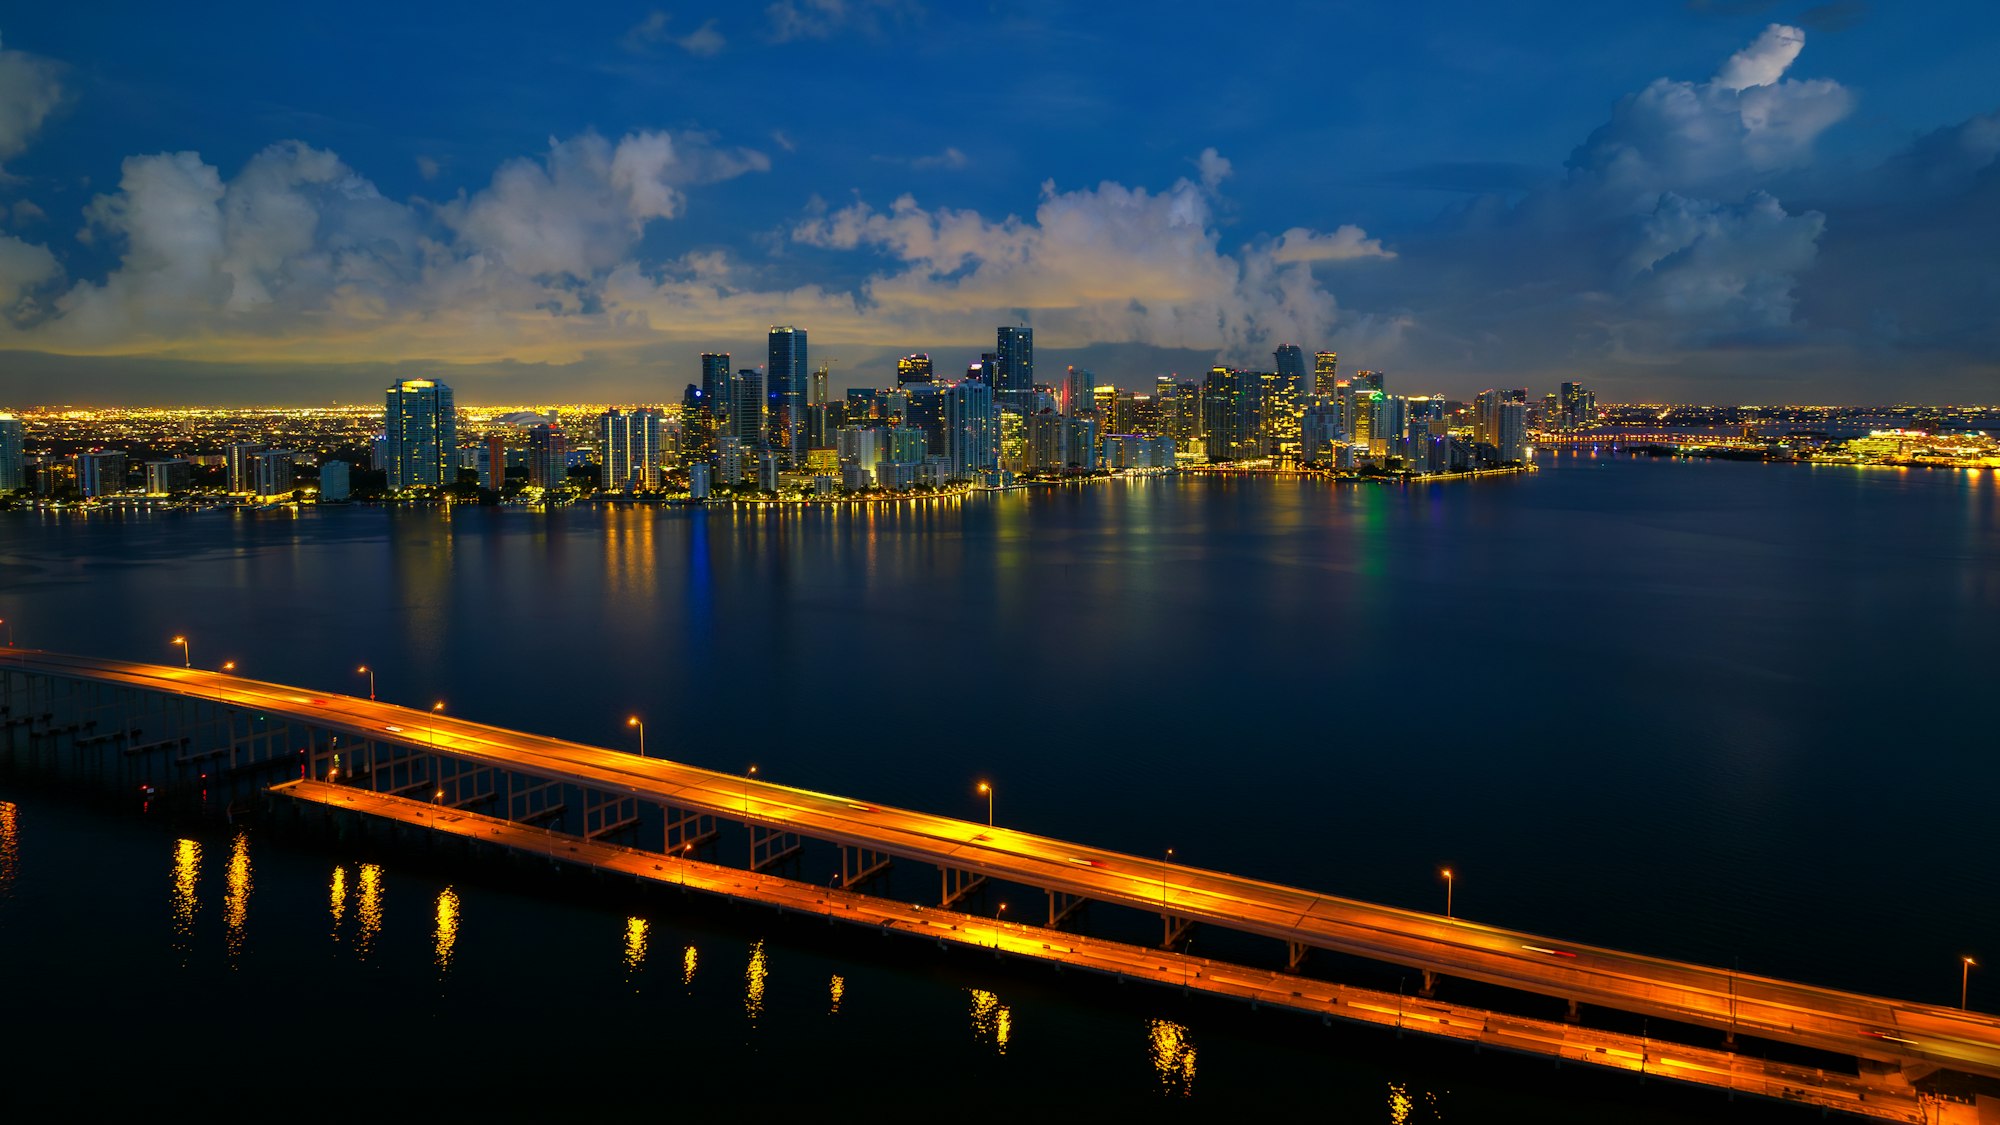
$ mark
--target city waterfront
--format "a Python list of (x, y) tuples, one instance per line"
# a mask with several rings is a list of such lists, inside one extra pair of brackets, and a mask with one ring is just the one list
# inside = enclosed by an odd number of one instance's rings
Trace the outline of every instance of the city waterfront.
[[(975, 780), (991, 778), (1000, 821), (1147, 855), (1175, 846), (1185, 861), (1403, 905), (1439, 909), (1441, 864), (1456, 870), (1459, 912), (1484, 921), (1854, 989), (1945, 1002), (1955, 998), (1958, 957), (1995, 929), (1993, 881), (1974, 859), (1994, 844), (1976, 798), (1991, 776), (1962, 731), (1978, 729), (1978, 661), (2000, 597), (1992, 581), (2000, 506), (1990, 474), (1900, 473), (1722, 463), (1678, 464), (1562, 454), (1533, 476), (1430, 489), (1354, 488), (1279, 478), (1155, 479), (844, 514), (456, 510), (9, 518), (5, 614), (36, 647), (169, 661), (168, 636), (187, 635), (195, 664), (235, 661), (256, 677), (354, 692), (357, 663), (378, 669), (384, 698), (610, 746), (629, 740), (627, 716), (645, 715), (655, 755), (903, 805), (976, 816)], [(1303, 1073), (1257, 1075), (1268, 1099), (1317, 1088), (1329, 1059), (1299, 1037)], [(1380, 1083), (1359, 1082), (1340, 1100), (1380, 1110)], [(425, 941), (431, 927), (430, 887), (412, 897)], [(8, 941), (46, 935), (9, 910)], [(1076, 1084), (1045, 1068), (1014, 1073), (1014, 1081)], [(205, 843), (215, 873), (234, 843)], [(1484, 1081), (1445, 1066), (1442, 1087)]]

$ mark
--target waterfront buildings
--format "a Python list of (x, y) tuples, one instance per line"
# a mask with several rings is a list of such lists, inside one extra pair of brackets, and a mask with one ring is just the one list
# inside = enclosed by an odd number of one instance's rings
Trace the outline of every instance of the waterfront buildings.
[(1023, 414), (1033, 413), (1034, 366), (1033, 329), (1026, 327), (1003, 326), (997, 329), (997, 340), (993, 366), (997, 402), (1001, 409)]
[(194, 465), (183, 457), (149, 462), (145, 465), (146, 479), (146, 493), (156, 496), (168, 496), (188, 492), (193, 487)]
[[(252, 483), (252, 493), (261, 498), (272, 498), (290, 495), (294, 490), (294, 475), (295, 453), (289, 450), (266, 450), (253, 455), (251, 459)], [(455, 479), (455, 466), (451, 471), (451, 478)]]
[(804, 410), (811, 370), (808, 361), (808, 338), (805, 329), (784, 325), (769, 328), (766, 373), (770, 403), (768, 440), (757, 447), (778, 450), (785, 465), (803, 464), (807, 449)]
[(24, 466), (24, 428), (20, 419), (12, 414), (0, 414), (0, 493), (15, 491), (28, 487)]
[(331, 459), (321, 463), (319, 475), (319, 499), (324, 502), (336, 502), (348, 500), (350, 494), (350, 467), (347, 461)]
[(385, 418), (387, 434), (385, 466), (391, 491), (414, 487), (441, 487), (456, 481), (457, 415), (452, 390), (445, 384), (430, 380), (407, 380), (388, 388)]
[(90, 498), (114, 495), (125, 491), (125, 479), (127, 468), (127, 455), (123, 450), (80, 453), (76, 459), (76, 487), (80, 496)]
[(613, 409), (599, 416), (599, 448), (602, 470), (601, 487), (611, 491), (648, 491), (658, 487), (665, 464), (665, 419), (660, 411), (648, 407), (630, 410)]

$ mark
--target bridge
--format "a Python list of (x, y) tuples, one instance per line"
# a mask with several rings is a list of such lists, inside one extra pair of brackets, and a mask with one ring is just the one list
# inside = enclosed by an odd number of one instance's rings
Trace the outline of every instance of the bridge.
[[(2000, 1122), (2000, 1018), (1946, 1007), (1882, 998), (1571, 942), (1101, 848), (468, 721), (449, 715), (209, 671), (0, 648), (0, 742), (11, 753), (129, 783), (248, 787), (300, 807), (398, 825), (882, 928), (1311, 1012), (1431, 1034), (1782, 1098), (1889, 1120)], [(1333, 985), (1300, 973), (1315, 950), (1411, 968), (1423, 975), (1425, 999)], [(1568, 1002), (1569, 1019), (1544, 1021), (1427, 1000), (1440, 976)], [(1060, 930), (1086, 901), (1129, 908), (1160, 917), (1163, 941), (1156, 950)], [(1191, 957), (1177, 947), (1196, 924), (1266, 938), (1284, 951), (1284, 972)], [(1578, 1009), (1587, 1004), (1719, 1033), (1719, 1048), (1582, 1027)], [(988, 880), (1034, 888), (1046, 896), (1046, 922), (991, 919), (958, 909)], [(936, 906), (893, 901), (863, 889), (899, 861), (938, 869)], [(1740, 1035), (1853, 1059), (1852, 1072), (1757, 1059), (1732, 1050)], [(839, 849), (840, 887), (827, 888), (780, 875), (811, 839)], [(724, 820), (748, 827), (743, 867), (712, 862)]]
[(1644, 446), (1649, 445), (1710, 448), (1760, 447), (1763, 443), (1738, 436), (1688, 433), (1674, 431), (1644, 432), (1636, 431), (1601, 431), (1579, 432), (1551, 431), (1533, 433), (1530, 444), (1537, 448), (1565, 446)]

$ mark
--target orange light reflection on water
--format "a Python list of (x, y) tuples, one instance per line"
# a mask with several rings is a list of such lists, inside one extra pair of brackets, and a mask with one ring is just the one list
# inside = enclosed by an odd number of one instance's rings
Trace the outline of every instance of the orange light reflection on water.
[(381, 929), (383, 918), (382, 868), (374, 864), (362, 864), (360, 868), (357, 897), (357, 911), (358, 929), (355, 942), (357, 956), (364, 960), (371, 954), (374, 941)]
[(200, 845), (195, 841), (183, 838), (176, 840), (170, 877), (170, 905), (174, 938), (173, 946), (182, 956), (183, 966), (191, 952), (194, 926), (198, 907), (196, 892), (201, 852)]
[(226, 930), (226, 948), (233, 969), (243, 950), (247, 918), (247, 908), (253, 882), (247, 833), (239, 831), (232, 842), (231, 854), (225, 872), (224, 918)]

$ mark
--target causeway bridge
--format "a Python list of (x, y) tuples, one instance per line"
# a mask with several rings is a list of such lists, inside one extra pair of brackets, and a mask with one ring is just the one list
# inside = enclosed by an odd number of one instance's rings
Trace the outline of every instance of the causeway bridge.
[[(362, 818), (548, 858), (932, 939), (1360, 1022), (1799, 1102), (1886, 1120), (1992, 1125), (2000, 1119), (2000, 1017), (1855, 993), (1555, 939), (1076, 843), (473, 722), (445, 714), (197, 669), (0, 648), (0, 745), (8, 754), (126, 783), (247, 787), (312, 815)], [(1300, 972), (1313, 951), (1329, 951), (1419, 971), (1425, 995), (1409, 997), (1334, 984)], [(1569, 1018), (1544, 1020), (1433, 1001), (1430, 986), (1446, 976), (1568, 1002)], [(1164, 941), (1156, 948), (1104, 940), (1062, 928), (1087, 901), (1158, 915)], [(1197, 924), (1269, 939), (1283, 971), (1189, 956), (1182, 941)], [(1046, 916), (993, 918), (963, 912), (964, 899), (989, 881), (1035, 888), (1046, 896)], [(934, 907), (866, 893), (894, 864), (919, 864), (939, 871)], [(834, 888), (785, 876), (808, 839), (839, 848), (842, 871)], [(1741, 1036), (1851, 1059), (1851, 1068), (1771, 1061), (1735, 1050)], [(1640, 1036), (1582, 1026), (1578, 1009), (1586, 1004), (1667, 1022), (1671, 1028)], [(750, 843), (740, 865), (717, 860), (723, 821), (746, 825)]]

